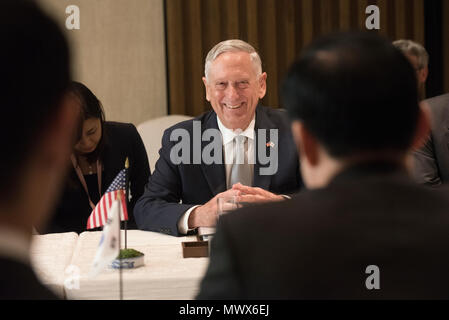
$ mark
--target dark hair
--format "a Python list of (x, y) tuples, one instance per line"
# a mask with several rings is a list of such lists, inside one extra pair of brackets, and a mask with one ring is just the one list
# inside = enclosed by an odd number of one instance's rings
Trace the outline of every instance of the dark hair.
[(68, 93), (73, 94), (80, 104), (80, 117), (78, 125), (78, 132), (77, 141), (81, 140), (83, 125), (84, 121), (91, 118), (95, 118), (100, 120), (101, 124), (102, 136), (100, 140), (96, 149), (91, 153), (87, 156), (88, 162), (94, 162), (101, 157), (105, 142), (104, 127), (105, 117), (102, 105), (99, 99), (94, 95), (92, 91), (83, 84), (79, 82), (73, 81), (69, 84)]
[(0, 127), (0, 148), (2, 152), (0, 159), (0, 197), (5, 198), (15, 190), (17, 174), (28, 158), (26, 157), (32, 149), (37, 137), (42, 130), (52, 119), (61, 105), (62, 98), (70, 78), (69, 53), (68, 45), (62, 32), (55, 22), (49, 17), (32, 1), (16, 0), (0, 0), (0, 42), (2, 46), (0, 53), (0, 101), (3, 123)]
[(326, 36), (316, 41), (305, 49), (301, 57), (290, 69), (282, 89), (283, 101), (292, 118), (301, 120), (306, 128), (315, 136), (331, 156), (342, 157), (366, 152), (390, 150), (405, 151), (411, 144), (419, 113), (418, 97), (414, 70), (402, 53), (387, 40), (375, 34), (367, 33), (340, 33)]

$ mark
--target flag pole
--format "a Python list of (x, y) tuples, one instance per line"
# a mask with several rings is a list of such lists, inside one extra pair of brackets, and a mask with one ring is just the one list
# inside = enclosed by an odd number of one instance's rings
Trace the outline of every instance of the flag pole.
[[(121, 259), (117, 259), (119, 260), (119, 292), (120, 300), (123, 300), (123, 287), (122, 268)], [(119, 220), (118, 226), (119, 228), (118, 232), (119, 232), (118, 238), (119, 256), (120, 258), (121, 242), (121, 226), (120, 219), (121, 221), (120, 215), (121, 217), (120, 213), (118, 218)], [(120, 189), (117, 194), (117, 200), (118, 198), (120, 202), (123, 201), (122, 195), (122, 191)], [(120, 207), (121, 209), (121, 204)]]
[[(126, 178), (125, 189), (125, 194), (126, 206), (128, 214), (128, 218), (131, 213), (132, 215), (133, 213), (132, 212), (130, 213), (129, 210), (129, 161), (128, 156), (125, 161), (126, 175), (125, 173)], [(125, 231), (125, 249), (127, 249), (127, 221), (126, 219), (124, 223)]]

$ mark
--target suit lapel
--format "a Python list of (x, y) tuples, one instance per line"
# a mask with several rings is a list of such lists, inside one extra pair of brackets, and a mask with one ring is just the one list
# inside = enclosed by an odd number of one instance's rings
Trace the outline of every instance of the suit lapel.
[[(223, 164), (215, 164), (215, 163), (208, 165), (201, 161), (201, 168), (204, 176), (209, 186), (211, 192), (214, 196), (222, 192), (226, 191), (226, 183), (225, 168)], [(201, 133), (208, 129), (218, 129), (218, 125), (215, 112), (211, 112), (208, 118), (202, 126)], [(210, 142), (208, 141), (201, 141), (201, 152)], [(222, 163), (224, 163), (224, 159), (222, 157)]]
[[(266, 136), (263, 146), (263, 152), (268, 153), (270, 147), (266, 145), (270, 142), (269, 129), (276, 129), (274, 123), (270, 120), (263, 107), (258, 106), (256, 109), (255, 136), (255, 158), (256, 162), (254, 166), (254, 175), (253, 186), (262, 188), (268, 191), (270, 186), (272, 177), (271, 175), (259, 175), (261, 165), (257, 156), (258, 152), (257, 131), (259, 129), (264, 129), (268, 130)], [(224, 164), (213, 164), (209, 165), (205, 164), (201, 160), (201, 167), (204, 177), (208, 183), (211, 192), (214, 196), (222, 192), (226, 191), (226, 181), (225, 168)], [(216, 113), (212, 112), (202, 127), (202, 133), (206, 130), (211, 128), (219, 130), (216, 117)], [(210, 142), (208, 141), (201, 141), (201, 151)], [(224, 157), (221, 162), (224, 163)]]
[(269, 129), (274, 129), (275, 127), (274, 125), (267, 115), (265, 110), (261, 107), (259, 105), (256, 109), (255, 135), (255, 160), (256, 162), (254, 166), (254, 177), (253, 186), (262, 188), (268, 191), (270, 186), (272, 177), (271, 175), (260, 175), (260, 171), (261, 165), (258, 158), (259, 146), (259, 142), (257, 141), (258, 135), (258, 129), (267, 129), (266, 140), (263, 144), (263, 148), (262, 152), (268, 153), (270, 148), (268, 145), (270, 137), (269, 133)]

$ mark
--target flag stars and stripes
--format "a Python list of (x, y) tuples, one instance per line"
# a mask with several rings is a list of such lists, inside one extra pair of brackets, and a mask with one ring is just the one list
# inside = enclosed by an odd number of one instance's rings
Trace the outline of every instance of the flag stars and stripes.
[[(119, 173), (115, 178), (102, 197), (89, 217), (87, 223), (87, 229), (91, 229), (100, 227), (106, 224), (108, 217), (108, 213), (114, 200), (116, 200), (118, 195), (119, 190), (125, 191), (126, 187), (126, 181), (127, 169), (125, 168), (119, 172)], [(122, 201), (123, 210), (120, 219), (121, 221), (128, 220), (128, 214), (126, 209), (126, 205), (124, 201)]]

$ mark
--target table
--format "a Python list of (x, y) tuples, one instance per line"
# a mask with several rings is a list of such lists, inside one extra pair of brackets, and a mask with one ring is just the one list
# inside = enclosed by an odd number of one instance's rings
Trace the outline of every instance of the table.
[[(198, 292), (200, 282), (206, 270), (208, 263), (208, 258), (183, 258), (181, 243), (185, 241), (196, 241), (196, 236), (176, 237), (158, 233), (136, 230), (130, 230), (127, 235), (128, 241), (128, 248), (133, 248), (145, 253), (145, 266), (135, 269), (123, 270), (123, 299), (161, 299), (165, 300), (178, 299), (193, 299)], [(91, 280), (88, 276), (102, 232), (83, 232), (72, 242), (73, 234), (54, 234), (35, 236), (32, 253), (32, 259), (37, 267), (38, 275), (44, 283), (55, 289), (60, 293), (62, 287), (66, 299), (119, 299), (119, 274), (117, 270), (107, 268), (99, 275)], [(67, 255), (71, 255), (71, 259), (67, 261)], [(124, 233), (122, 229), (122, 243), (124, 238)], [(72, 254), (68, 253), (72, 247)]]
[(30, 251), (31, 263), (39, 279), (46, 285), (56, 294), (61, 297), (65, 297), (64, 288), (64, 281), (66, 277), (65, 272), (71, 261), (78, 237), (78, 233), (60, 233), (37, 236), (33, 236), (33, 239)]

